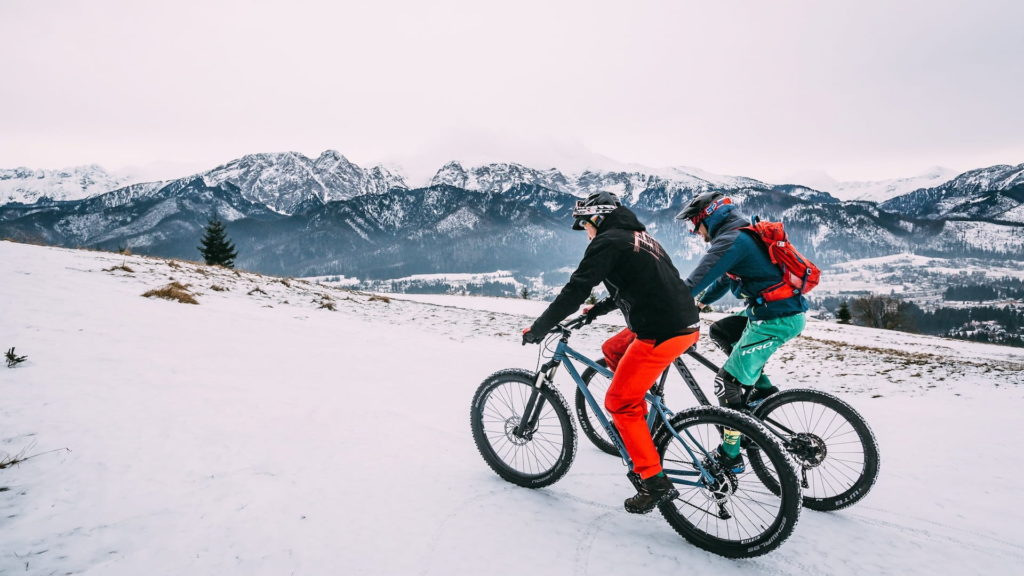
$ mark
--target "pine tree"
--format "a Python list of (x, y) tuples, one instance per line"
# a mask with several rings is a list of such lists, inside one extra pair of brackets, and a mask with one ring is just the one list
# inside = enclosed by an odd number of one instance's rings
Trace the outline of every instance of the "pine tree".
[(215, 217), (208, 222), (204, 232), (204, 236), (201, 240), (201, 246), (197, 247), (208, 265), (219, 265), (229, 268), (233, 268), (237, 252), (234, 245), (228, 238), (222, 222)]
[(840, 305), (836, 314), (836, 318), (840, 324), (850, 324), (852, 316), (849, 309), (848, 303), (844, 300)]

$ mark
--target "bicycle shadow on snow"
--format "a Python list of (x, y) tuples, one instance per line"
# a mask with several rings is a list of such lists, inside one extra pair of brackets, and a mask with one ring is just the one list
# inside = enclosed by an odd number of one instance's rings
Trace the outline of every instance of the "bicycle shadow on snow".
[(631, 488), (623, 475), (603, 473), (583, 473), (561, 480), (557, 486), (534, 490), (514, 486), (497, 479), (479, 481), (493, 489), (478, 492), (464, 500), (461, 506), (438, 523), (421, 566), (421, 575), (450, 574), (456, 565), (460, 574), (482, 573), (509, 574), (524, 571), (543, 574), (610, 574), (635, 573), (637, 568), (694, 570), (695, 565), (718, 571), (735, 565), (734, 561), (714, 555), (692, 546), (676, 534), (657, 512), (642, 516), (629, 514), (622, 509), (622, 500), (629, 496)]
[(525, 570), (541, 574), (606, 575), (655, 570), (684, 570), (689, 574), (740, 574), (780, 576), (815, 574), (884, 574), (987, 573), (1024, 561), (1024, 547), (965, 530), (870, 507), (827, 513), (804, 510), (794, 534), (775, 552), (753, 559), (732, 560), (698, 549), (679, 536), (656, 511), (646, 516), (631, 515), (621, 509), (621, 500), (629, 495), (628, 483), (613, 473), (585, 472), (571, 474), (553, 487), (531, 490), (507, 484), (498, 479), (479, 478), (481, 490), (463, 500), (460, 506), (437, 524), (421, 566), (422, 575), (459, 573), (509, 574)]

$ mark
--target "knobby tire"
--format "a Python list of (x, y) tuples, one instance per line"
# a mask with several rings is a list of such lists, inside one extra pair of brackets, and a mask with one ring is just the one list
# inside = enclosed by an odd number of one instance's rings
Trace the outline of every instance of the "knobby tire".
[(708, 486), (689, 486), (676, 482), (679, 498), (662, 504), (659, 508), (664, 517), (681, 536), (698, 547), (726, 557), (743, 558), (763, 555), (779, 547), (793, 532), (801, 511), (801, 489), (792, 463), (782, 444), (753, 418), (735, 411), (713, 406), (701, 406), (681, 411), (670, 420), (679, 438), (664, 426), (656, 433), (655, 444), (666, 470), (696, 471), (697, 467), (683, 445), (687, 444), (700, 460), (719, 446), (722, 427), (738, 430), (743, 434), (748, 446), (758, 448), (764, 467), (774, 474), (776, 491), (770, 491), (750, 469), (738, 474), (719, 473), (717, 487), (727, 487), (728, 499), (716, 499), (716, 490)]
[[(812, 389), (788, 389), (771, 396), (755, 409), (753, 415), (787, 444), (798, 469), (802, 483), (806, 478), (803, 495), (804, 506), (817, 511), (835, 511), (851, 506), (866, 496), (877, 479), (880, 465), (879, 449), (874, 435), (869, 426), (857, 411), (844, 401), (830, 394)], [(778, 482), (763, 464), (759, 452), (748, 450), (751, 466), (769, 489), (777, 490)], [(794, 436), (781, 427), (791, 430), (803, 443), (803, 448), (794, 446)], [(811, 446), (811, 453), (806, 452), (806, 446)]]
[[(566, 401), (559, 391), (546, 385), (538, 389), (534, 385), (535, 373), (521, 369), (507, 369), (491, 374), (478, 388), (472, 402), (470, 420), (473, 437), (479, 452), (490, 468), (502, 478), (514, 484), (529, 488), (538, 488), (550, 485), (562, 478), (570, 468), (577, 450), (577, 437)], [(540, 417), (535, 428), (525, 436), (516, 434), (515, 428), (520, 422), (529, 398), (535, 390), (539, 393)]]

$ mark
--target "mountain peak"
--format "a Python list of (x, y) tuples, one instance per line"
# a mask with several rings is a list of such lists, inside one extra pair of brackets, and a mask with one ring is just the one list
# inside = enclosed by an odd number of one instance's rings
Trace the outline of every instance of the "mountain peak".
[(440, 168), (430, 182), (430, 186), (441, 185), (448, 185), (463, 188), (467, 187), (468, 174), (460, 162), (452, 160), (448, 162)]
[(316, 161), (318, 164), (324, 162), (342, 162), (351, 163), (346, 157), (336, 150), (331, 149), (327, 149), (320, 154)]
[(452, 170), (465, 171), (460, 161), (454, 160), (448, 162), (440, 169), (441, 171), (448, 170)]

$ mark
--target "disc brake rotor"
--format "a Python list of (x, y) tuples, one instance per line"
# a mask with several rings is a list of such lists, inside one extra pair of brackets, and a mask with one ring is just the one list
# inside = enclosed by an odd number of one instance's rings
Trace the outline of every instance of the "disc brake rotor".
[(807, 433), (798, 433), (791, 438), (789, 443), (790, 447), (790, 452), (804, 468), (813, 468), (818, 466), (826, 459), (828, 450), (825, 441), (815, 434)]
[(517, 431), (521, 418), (513, 416), (506, 419), (505, 424), (505, 435), (512, 444), (519, 445), (526, 445), (532, 438), (532, 431), (525, 434), (517, 432)]

